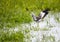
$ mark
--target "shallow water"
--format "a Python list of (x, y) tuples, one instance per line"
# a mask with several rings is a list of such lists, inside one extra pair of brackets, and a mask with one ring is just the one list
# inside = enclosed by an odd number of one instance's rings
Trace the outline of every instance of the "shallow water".
[[(49, 13), (42, 21), (38, 22), (34, 22), (34, 21), (28, 24), (21, 24), (21, 26), (17, 27), (13, 28), (15, 29), (10, 29), (10, 31), (14, 31), (13, 30), (16, 32), (21, 30), (24, 34), (25, 38), (24, 39), (25, 42), (60, 42), (60, 13), (54, 13), (56, 14)], [(57, 18), (58, 18), (58, 19), (57, 20)]]
[[(26, 27), (29, 31), (29, 32), (25, 34), (26, 38), (25, 39), (26, 42), (60, 42), (60, 21), (59, 23), (60, 19), (58, 20), (55, 18), (60, 18), (60, 13), (56, 14), (50, 14), (52, 13), (49, 14), (43, 19), (44, 20), (37, 23), (36, 22), (32, 22), (29, 24), (22, 24), (22, 27), (26, 29)], [(28, 35), (29, 37), (27, 39), (27, 37)], [(26, 35), (27, 35), (27, 36), (26, 36)]]

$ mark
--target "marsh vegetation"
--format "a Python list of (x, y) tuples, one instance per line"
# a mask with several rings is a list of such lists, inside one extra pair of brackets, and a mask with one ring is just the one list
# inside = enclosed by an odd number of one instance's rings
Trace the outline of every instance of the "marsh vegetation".
[[(60, 30), (60, 12), (59, 14), (60, 10), (60, 3), (59, 5), (60, 1), (60, 0), (0, 0), (0, 42), (60, 42), (60, 32), (59, 34)], [(44, 18), (43, 21), (42, 21), (38, 23), (37, 23), (33, 21), (31, 16), (31, 12), (34, 12), (36, 16), (37, 15), (41, 12), (41, 10), (45, 9), (46, 8), (50, 8), (51, 11), (50, 12), (47, 16), (47, 17)]]

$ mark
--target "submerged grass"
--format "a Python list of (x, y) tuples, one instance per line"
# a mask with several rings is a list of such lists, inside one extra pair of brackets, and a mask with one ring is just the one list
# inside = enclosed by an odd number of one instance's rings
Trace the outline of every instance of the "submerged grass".
[[(60, 0), (0, 0), (0, 29), (1, 27), (0, 32), (0, 42), (25, 42), (23, 41), (25, 34), (26, 36), (27, 37), (25, 38), (30, 39), (30, 36), (32, 35), (29, 34), (30, 30), (28, 29), (27, 29), (23, 31), (21, 29), (22, 27), (19, 29), (22, 31), (19, 31), (15, 33), (13, 32), (15, 32), (14, 29), (11, 33), (9, 30), (10, 29), (6, 30), (2, 30), (2, 28), (8, 28), (14, 27), (20, 24), (25, 23), (30, 23), (32, 21), (31, 17), (32, 19), (31, 14), (31, 12), (37, 13), (35, 14), (38, 15), (40, 11), (46, 8), (50, 8), (52, 12), (53, 11), (56, 12), (60, 12)], [(50, 42), (54, 42), (55, 39), (53, 38), (55, 37), (50, 36), (52, 37), (48, 37), (46, 38), (45, 36), (45, 40), (47, 41), (42, 40), (44, 41), (41, 42), (47, 42), (45, 41), (49, 42), (46, 40), (50, 39), (51, 40), (52, 38), (53, 41)], [(36, 31), (40, 30), (38, 27), (34, 29), (34, 27), (32, 27), (31, 30), (33, 30), (33, 28), (35, 32)], [(59, 21), (60, 21), (58, 17), (56, 18), (58, 22)], [(49, 30), (47, 29), (43, 28), (45, 29), (40, 29), (43, 30)], [(29, 42), (29, 40), (27, 41)], [(12, 28), (12, 29), (13, 29), (14, 28)], [(25, 33), (22, 33), (23, 32)]]
[(3, 30), (0, 29), (0, 42), (24, 42), (24, 34), (20, 31), (17, 32), (13, 31), (9, 31), (9, 29)]

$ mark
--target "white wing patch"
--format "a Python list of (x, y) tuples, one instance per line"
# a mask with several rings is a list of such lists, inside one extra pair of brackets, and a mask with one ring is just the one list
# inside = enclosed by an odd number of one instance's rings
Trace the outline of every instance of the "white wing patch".
[(40, 13), (41, 17), (42, 18), (45, 14), (46, 13), (42, 12)]

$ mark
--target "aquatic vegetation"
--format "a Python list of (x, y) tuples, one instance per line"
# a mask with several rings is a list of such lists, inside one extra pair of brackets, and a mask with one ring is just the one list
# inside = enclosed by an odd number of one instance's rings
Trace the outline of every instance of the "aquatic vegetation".
[(0, 28), (0, 42), (24, 42), (23, 38), (24, 40), (24, 34), (20, 31), (16, 32), (15, 33), (13, 29), (12, 31), (8, 29), (3, 29), (1, 30)]
[[(60, 42), (60, 18), (59, 20), (60, 14), (59, 16), (60, 13), (57, 12), (60, 12), (60, 0), (0, 0), (0, 42)], [(31, 15), (31, 11), (32, 12), (36, 13), (37, 16), (39, 14), (41, 10), (42, 10), (46, 8), (50, 8), (51, 11), (49, 15), (45, 18), (44, 19), (43, 21), (39, 23), (33, 22)], [(58, 13), (55, 13), (56, 12)]]

